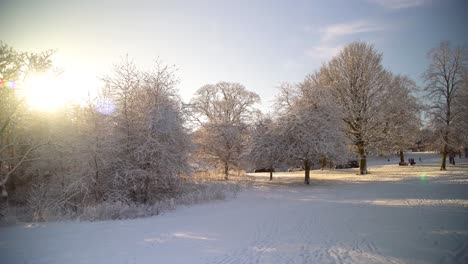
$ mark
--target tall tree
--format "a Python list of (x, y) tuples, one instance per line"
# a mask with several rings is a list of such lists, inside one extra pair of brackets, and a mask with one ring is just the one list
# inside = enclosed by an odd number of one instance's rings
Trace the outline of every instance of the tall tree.
[(369, 145), (374, 143), (381, 137), (382, 127), (384, 100), (389, 94), (388, 84), (389, 74), (384, 69), (382, 65), (382, 54), (377, 52), (372, 45), (362, 42), (353, 42), (347, 46), (325, 66), (321, 70), (316, 79), (320, 84), (330, 87), (335, 97), (342, 108), (343, 116), (343, 120), (346, 125), (346, 133), (354, 146), (357, 153), (360, 157), (360, 174), (367, 174), (367, 149)]
[(455, 125), (462, 116), (463, 111), (461, 107), (456, 107), (457, 97), (460, 96), (461, 90), (464, 84), (464, 74), (466, 74), (468, 59), (466, 49), (459, 47), (452, 48), (449, 42), (442, 42), (439, 46), (431, 50), (428, 55), (431, 62), (426, 70), (424, 74), (425, 84), (425, 91), (427, 92), (430, 102), (430, 112), (432, 119), (433, 126), (437, 132), (442, 155), (440, 170), (446, 170), (446, 157), (448, 153), (454, 149), (455, 133)]
[(247, 134), (247, 125), (252, 123), (254, 117), (258, 112), (256, 104), (260, 102), (259, 96), (255, 93), (247, 90), (243, 85), (237, 83), (219, 82), (221, 83), (205, 85), (198, 90), (191, 102), (191, 109), (193, 121), (198, 125), (198, 129), (194, 136), (199, 150), (199, 155), (216, 167), (222, 167), (225, 179), (228, 179), (229, 171), (232, 168), (238, 168), (241, 156), (244, 150)]

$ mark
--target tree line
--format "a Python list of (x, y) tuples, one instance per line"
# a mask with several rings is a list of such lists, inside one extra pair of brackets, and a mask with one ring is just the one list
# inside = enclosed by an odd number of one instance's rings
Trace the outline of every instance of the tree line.
[[(304, 167), (304, 183), (310, 184), (310, 169), (317, 165), (324, 167), (345, 162), (353, 157), (359, 157), (359, 174), (367, 174), (367, 154), (398, 153), (404, 163), (403, 151), (419, 142), (430, 143), (430, 149), (439, 151), (442, 155), (441, 170), (446, 170), (446, 156), (468, 146), (468, 100), (467, 57), (466, 50), (443, 42), (428, 53), (430, 63), (423, 75), (424, 85), (421, 90), (409, 76), (392, 73), (382, 66), (382, 55), (370, 43), (352, 42), (318, 70), (306, 76), (301, 83), (281, 83), (272, 113), (264, 114), (258, 109), (260, 97), (239, 83), (223, 82), (201, 86), (188, 104), (182, 101), (177, 90), (178, 80), (175, 69), (157, 61), (151, 70), (141, 70), (127, 57), (114, 67), (108, 75), (102, 77), (104, 84), (95, 98), (89, 98), (85, 105), (68, 106), (64, 111), (45, 114), (32, 111), (14, 89), (8, 85), (9, 80), (21, 83), (30, 73), (49, 71), (53, 67), (52, 51), (37, 53), (18, 52), (4, 43), (0, 45), (0, 162), (0, 185), (2, 201), (29, 207), (36, 220), (44, 219), (44, 208), (51, 208), (58, 212), (78, 212), (86, 207), (105, 202), (116, 202), (128, 204), (152, 204), (163, 199), (174, 197), (183, 192), (182, 184), (190, 182), (190, 175), (199, 171), (218, 171), (228, 180), (231, 172), (265, 167), (272, 177), (273, 170), (283, 165)], [(426, 95), (424, 102), (414, 95), (416, 91), (423, 91)]]

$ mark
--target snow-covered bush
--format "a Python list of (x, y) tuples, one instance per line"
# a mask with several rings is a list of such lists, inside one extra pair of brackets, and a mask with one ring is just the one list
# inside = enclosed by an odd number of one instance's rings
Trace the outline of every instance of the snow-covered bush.
[[(20, 146), (26, 150), (31, 149), (23, 165), (7, 177), (0, 175), (1, 189), (9, 192), (9, 204), (3, 203), (7, 207), (20, 207), (29, 208), (31, 221), (45, 221), (63, 218), (74, 218), (90, 208), (109, 208), (100, 210), (110, 217), (128, 217), (133, 212), (137, 213), (141, 205), (153, 206), (162, 201), (180, 196), (182, 192), (182, 178), (191, 174), (188, 158), (191, 152), (191, 141), (186, 125), (181, 101), (178, 97), (176, 87), (178, 81), (174, 74), (174, 69), (157, 63), (152, 71), (140, 71), (128, 59), (115, 67), (112, 74), (103, 78), (105, 85), (97, 99), (90, 98), (85, 106), (71, 107), (59, 113), (43, 114), (36, 117), (33, 112), (26, 112), (22, 120), (29, 124), (27, 129), (15, 131), (15, 137), (27, 139)], [(114, 207), (123, 208), (121, 213), (109, 213)], [(45, 142), (41, 148), (30, 148), (38, 145), (34, 142)], [(8, 180), (5, 188), (2, 186), (4, 180)], [(19, 153), (21, 149), (10, 150)]]
[(129, 219), (141, 217), (147, 217), (156, 215), (173, 210), (178, 206), (191, 205), (214, 200), (223, 200), (231, 197), (235, 197), (241, 188), (240, 184), (230, 181), (232, 182), (210, 182), (200, 183), (192, 182), (183, 184), (181, 193), (176, 197), (168, 199), (160, 200), (152, 204), (145, 204), (114, 202), (104, 202), (93, 206), (85, 207), (83, 211), (78, 217), (81, 220), (95, 221), (100, 220), (104, 220)]

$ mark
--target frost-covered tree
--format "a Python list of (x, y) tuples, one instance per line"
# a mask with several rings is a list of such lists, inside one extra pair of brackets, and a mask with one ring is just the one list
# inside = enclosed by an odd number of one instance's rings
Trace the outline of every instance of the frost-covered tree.
[(140, 91), (141, 73), (127, 56), (121, 63), (114, 65), (112, 75), (103, 77), (103, 79), (106, 85), (104, 92), (115, 106), (117, 111), (113, 112), (113, 116), (116, 124), (116, 131), (115, 136), (119, 135), (121, 137), (116, 143), (122, 145), (126, 155), (130, 155), (132, 148), (134, 145), (132, 141), (135, 138), (133, 133), (135, 128), (134, 123), (137, 119), (138, 114), (137, 109), (140, 103), (138, 100), (138, 92)]
[(257, 105), (260, 101), (259, 96), (255, 93), (247, 90), (242, 84), (236, 83), (221, 82), (216, 84), (209, 84), (202, 87), (197, 91), (191, 103), (194, 120), (200, 125), (206, 123), (221, 123), (236, 124), (243, 123), (247, 124), (252, 122), (258, 113)]
[[(116, 65), (111, 74), (103, 78), (105, 84), (97, 98), (89, 98), (86, 105), (68, 106), (56, 112), (46, 113), (31, 110), (25, 106), (19, 92), (21, 81), (30, 71), (46, 71), (51, 65), (49, 52), (39, 54), (19, 53), (2, 44), (0, 51), (0, 74), (1, 79), (0, 96), (0, 190), (4, 196), (10, 193), (8, 202), (16, 206), (28, 206), (33, 220), (42, 221), (54, 216), (79, 215), (88, 208), (105, 204), (149, 204), (180, 195), (182, 178), (190, 174), (188, 159), (192, 150), (191, 138), (185, 126), (186, 121), (176, 87), (178, 83), (174, 68), (157, 62), (152, 70), (142, 72), (127, 58), (120, 64)], [(4, 204), (2, 199), (0, 215), (4, 215)]]
[(446, 170), (446, 157), (448, 153), (456, 148), (456, 123), (461, 124), (460, 117), (462, 119), (463, 107), (457, 107), (457, 102), (463, 88), (464, 80), (468, 64), (468, 58), (466, 50), (460, 47), (453, 48), (449, 42), (442, 42), (438, 47), (431, 50), (428, 55), (431, 62), (424, 74), (425, 84), (425, 90), (430, 101), (430, 111), (432, 124), (434, 129), (438, 135), (438, 143), (442, 152), (441, 170)]
[(243, 124), (227, 124), (223, 123), (217, 124), (211, 123), (207, 123), (195, 131), (194, 136), (194, 141), (196, 149), (196, 155), (198, 159), (214, 167), (221, 169), (226, 180), (228, 179), (230, 170), (234, 169), (239, 170), (241, 166), (241, 160), (247, 141), (247, 127)]
[(360, 157), (360, 174), (367, 174), (367, 155), (366, 153), (368, 146), (373, 144), (381, 138), (383, 128), (382, 126), (385, 113), (384, 106), (385, 99), (390, 95), (390, 90), (388, 85), (389, 73), (382, 67), (382, 54), (377, 52), (372, 45), (362, 42), (354, 42), (344, 47), (339, 54), (332, 59), (329, 63), (322, 68), (315, 81), (330, 88), (342, 110), (346, 134), (351, 141)]
[(191, 147), (188, 133), (184, 127), (184, 120), (181, 109), (180, 99), (176, 96), (177, 92), (175, 86), (178, 82), (171, 67), (167, 67), (157, 62), (153, 71), (143, 72), (135, 67), (132, 62), (127, 59), (120, 64), (115, 66), (113, 74), (105, 78), (106, 84), (105, 94), (115, 106), (115, 110), (110, 114), (113, 124), (111, 144), (112, 169), (114, 189), (120, 191), (115, 195), (127, 197), (132, 201), (146, 203), (159, 199), (176, 191), (178, 187), (181, 176), (189, 173), (188, 156)]
[(401, 163), (405, 162), (404, 155), (404, 150), (414, 146), (417, 140), (421, 126), (421, 120), (420, 116), (422, 107), (413, 94), (417, 89), (415, 82), (406, 76), (398, 75), (390, 77), (388, 85), (390, 91), (389, 95), (384, 102), (385, 108), (385, 113), (383, 122), (384, 126), (381, 140), (376, 143), (375, 147), (379, 148), (379, 150), (394, 152), (398, 151)]
[[(449, 141), (450, 143), (448, 149), (449, 154), (455, 155), (457, 154), (461, 155), (462, 152), (468, 153), (468, 96), (468, 92), (467, 77), (468, 73), (465, 68), (465, 73), (463, 78), (463, 82), (460, 86), (455, 97), (453, 98), (452, 103), (452, 108), (451, 112), (457, 115), (452, 121), (450, 126), (453, 127), (450, 129), (451, 133)], [(438, 123), (433, 121), (431, 124), (433, 129), (437, 136), (434, 141), (435, 150), (439, 151), (442, 147), (441, 141), (441, 135), (437, 125)]]
[[(323, 88), (318, 86), (310, 80), (307, 80), (297, 87), (291, 86), (283, 86), (282, 92), (278, 98), (280, 105), (287, 106), (282, 109), (280, 117), (278, 121), (278, 130), (281, 136), (284, 159), (290, 163), (302, 162), (305, 170), (305, 183), (310, 184), (310, 173), (311, 165), (319, 163), (321, 159), (339, 160), (346, 155), (346, 141), (343, 132), (340, 110), (329, 90)], [(284, 102), (286, 97), (290, 102)]]
[(273, 172), (275, 168), (283, 159), (283, 149), (282, 138), (276, 123), (269, 117), (265, 117), (258, 120), (252, 127), (250, 132), (246, 156), (250, 163), (254, 165), (257, 168), (266, 168), (270, 174), (270, 180), (273, 180)]
[(457, 96), (455, 105), (456, 111), (460, 113), (460, 118), (458, 118), (455, 125), (456, 129), (456, 133), (457, 140), (464, 153), (465, 157), (468, 157), (468, 72), (466, 72), (464, 76), (464, 83), (461, 89), (459, 96)]
[(242, 154), (245, 148), (246, 137), (248, 133), (247, 126), (252, 123), (253, 119), (258, 112), (256, 104), (260, 102), (259, 96), (255, 93), (247, 90), (243, 85), (237, 83), (219, 82), (221, 83), (205, 85), (198, 90), (191, 102), (191, 114), (193, 121), (197, 124), (198, 128), (195, 134), (195, 140), (197, 147), (199, 157), (210, 163), (215, 167), (222, 168), (225, 178), (228, 179), (229, 171), (232, 167), (238, 169)]
[(34, 221), (45, 221), (49, 215), (63, 215), (71, 213), (77, 213), (81, 206), (90, 202), (93, 184), (89, 174), (93, 169), (88, 162), (87, 153), (79, 151), (85, 146), (77, 132), (80, 128), (73, 109), (63, 109), (62, 111), (48, 114), (37, 113), (35, 120), (31, 120), (28, 128), (25, 132), (38, 141), (48, 140), (52, 143), (36, 150), (32, 156), (34, 160), (28, 163), (21, 171), (17, 184), (17, 190), (15, 196), (16, 202), (21, 203), (25, 198), (33, 216)]
[(101, 96), (95, 98), (89, 98), (86, 105), (79, 107), (74, 107), (71, 111), (71, 115), (73, 119), (73, 133), (67, 143), (73, 148), (73, 159), (81, 165), (70, 168), (70, 173), (82, 178), (86, 184), (89, 194), (93, 199), (92, 203), (99, 203), (105, 200), (107, 195), (107, 191), (112, 181), (111, 174), (112, 154), (115, 147), (112, 135), (114, 127), (113, 119), (110, 115), (111, 107), (108, 100)]
[(51, 57), (54, 51), (47, 51), (40, 53), (17, 52), (13, 48), (0, 41), (0, 192), (2, 197), (7, 197), (8, 193), (6, 189), (6, 184), (19, 168), (28, 160), (30, 156), (35, 150), (48, 143), (33, 141), (27, 135), (21, 137), (19, 131), (23, 129), (27, 124), (28, 117), (27, 113), (27, 109), (23, 103), (24, 101), (19, 92), (22, 83), (30, 73), (46, 71), (51, 68), (52, 64)]

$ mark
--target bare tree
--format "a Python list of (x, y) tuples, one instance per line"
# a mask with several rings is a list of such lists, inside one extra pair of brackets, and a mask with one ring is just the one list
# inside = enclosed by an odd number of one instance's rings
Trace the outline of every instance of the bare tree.
[(440, 170), (446, 170), (446, 155), (454, 149), (455, 129), (454, 124), (456, 124), (458, 119), (462, 117), (462, 108), (455, 107), (457, 98), (460, 94), (462, 88), (464, 84), (464, 74), (466, 74), (468, 59), (467, 54), (465, 49), (458, 47), (452, 48), (449, 42), (442, 42), (438, 47), (431, 50), (428, 55), (431, 62), (424, 74), (425, 84), (425, 89), (431, 102), (430, 105), (430, 111), (432, 118), (433, 125), (439, 136), (439, 141), (441, 148), (442, 158)]
[(258, 95), (249, 91), (241, 84), (235, 83), (222, 82), (212, 85), (205, 85), (197, 91), (191, 103), (192, 120), (200, 126), (195, 134), (195, 138), (199, 151), (200, 156), (214, 165), (223, 168), (225, 179), (228, 179), (229, 171), (232, 168), (238, 168), (240, 160), (244, 147), (247, 134), (247, 124), (251, 123), (254, 117), (258, 112), (256, 105), (260, 100)]
[(382, 59), (382, 55), (375, 50), (373, 46), (362, 42), (353, 42), (347, 46), (325, 66), (321, 70), (319, 74), (313, 78), (322, 85), (330, 87), (335, 97), (342, 108), (343, 116), (343, 120), (346, 125), (345, 131), (355, 148), (360, 158), (360, 174), (367, 174), (367, 156), (366, 152), (369, 145), (376, 142), (381, 136), (382, 130), (382, 121), (385, 114), (383, 107), (384, 98), (389, 97), (389, 90), (387, 86), (389, 75), (384, 69), (381, 63)]

